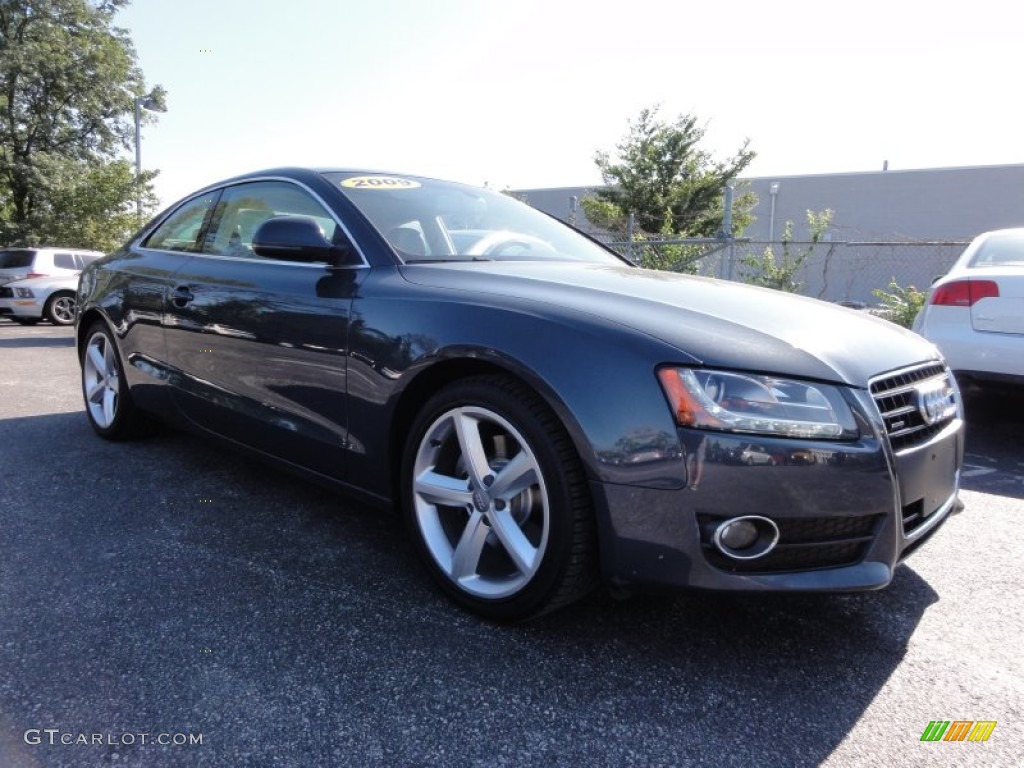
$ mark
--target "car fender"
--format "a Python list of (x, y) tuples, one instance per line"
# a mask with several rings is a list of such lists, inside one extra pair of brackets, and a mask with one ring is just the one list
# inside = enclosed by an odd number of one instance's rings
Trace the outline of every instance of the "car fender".
[[(512, 308), (496, 302), (453, 300), (427, 288), (418, 300), (391, 303), (383, 293), (355, 301), (350, 346), (348, 380), (354, 469), (362, 479), (359, 455), (400, 455), (405, 428), (419, 406), (440, 387), (456, 378), (487, 372), (505, 372), (527, 383), (556, 412), (574, 442), (590, 478), (601, 481), (664, 488), (680, 488), (685, 481), (681, 449), (673, 418), (654, 372), (660, 364), (698, 362), (678, 349), (598, 317), (563, 308), (554, 312), (523, 302)], [(412, 327), (411, 318), (400, 317), (402, 311), (415, 311), (416, 334), (397, 334), (386, 329)], [(395, 435), (381, 435), (379, 424), (396, 423)]]

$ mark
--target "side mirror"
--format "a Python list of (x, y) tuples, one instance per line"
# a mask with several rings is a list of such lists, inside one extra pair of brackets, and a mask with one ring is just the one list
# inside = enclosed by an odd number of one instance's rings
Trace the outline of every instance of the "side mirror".
[(340, 266), (351, 262), (353, 251), (350, 245), (337, 245), (326, 239), (319, 225), (311, 218), (300, 216), (278, 216), (265, 220), (255, 231), (251, 246), (254, 252), (261, 257), (306, 263), (323, 262), (330, 266)]

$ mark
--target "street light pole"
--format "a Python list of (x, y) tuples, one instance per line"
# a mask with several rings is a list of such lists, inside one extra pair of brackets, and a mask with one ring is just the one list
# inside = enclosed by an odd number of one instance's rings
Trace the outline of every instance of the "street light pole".
[(770, 245), (774, 240), (774, 230), (775, 220), (776, 200), (779, 190), (779, 182), (775, 182), (770, 185), (771, 206), (769, 224), (769, 232), (768, 239)]
[(141, 112), (143, 108), (152, 111), (167, 112), (165, 108), (151, 94), (146, 96), (134, 98), (135, 157), (135, 167), (137, 190), (137, 196), (136, 203), (138, 221), (141, 225), (142, 213), (141, 170)]

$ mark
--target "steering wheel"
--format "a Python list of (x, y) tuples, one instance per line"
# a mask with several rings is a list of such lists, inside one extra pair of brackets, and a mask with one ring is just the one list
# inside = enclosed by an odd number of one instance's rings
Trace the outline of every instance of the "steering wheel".
[(467, 249), (466, 254), (473, 256), (517, 256), (538, 248), (546, 250), (551, 250), (549, 245), (545, 241), (526, 234), (511, 232), (497, 231), (489, 234), (478, 240)]

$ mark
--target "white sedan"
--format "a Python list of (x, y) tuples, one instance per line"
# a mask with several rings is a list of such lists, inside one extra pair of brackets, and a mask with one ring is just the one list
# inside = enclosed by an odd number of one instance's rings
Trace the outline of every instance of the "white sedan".
[(0, 317), (4, 317), (24, 325), (34, 325), (44, 318), (56, 325), (72, 325), (75, 317), (76, 296), (79, 278), (79, 272), (70, 275), (57, 277), (39, 277), (12, 281), (0, 287)]
[(1024, 228), (1000, 230), (984, 233), (974, 239), (948, 273), (933, 284), (926, 305), (915, 320), (914, 330), (936, 344), (962, 384), (970, 380), (999, 383), (1024, 384)]

